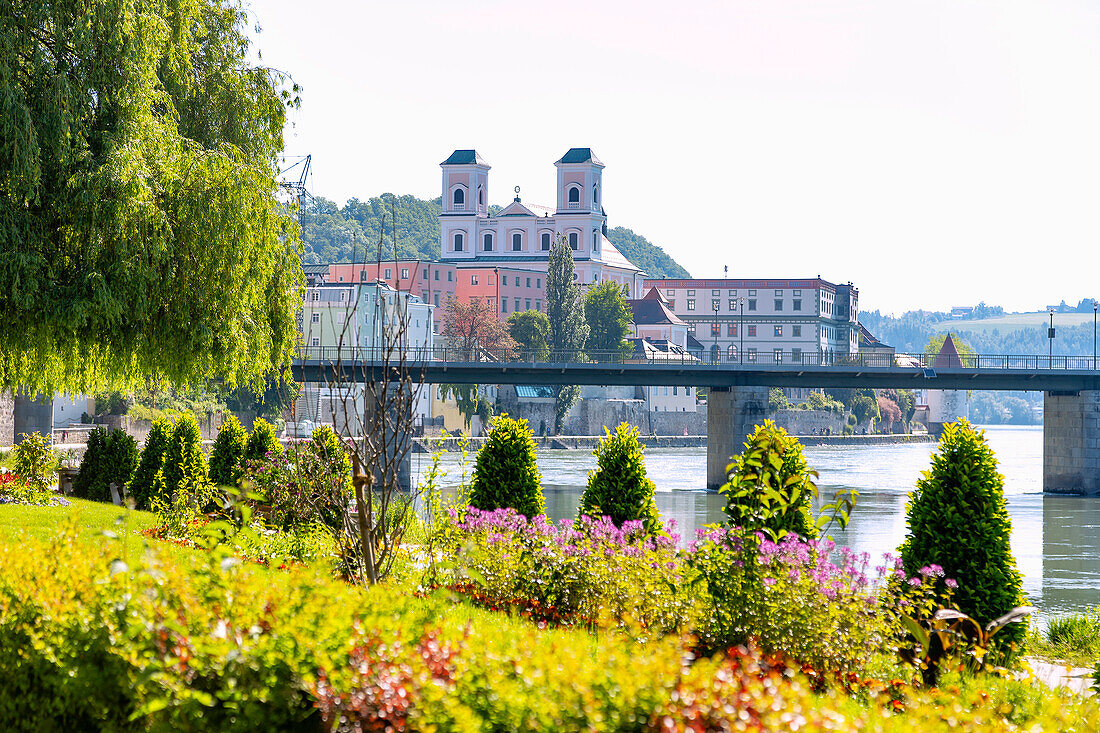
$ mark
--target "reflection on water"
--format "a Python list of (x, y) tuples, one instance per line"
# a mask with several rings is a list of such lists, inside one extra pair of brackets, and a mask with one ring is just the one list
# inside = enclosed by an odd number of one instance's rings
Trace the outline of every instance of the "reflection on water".
[[(1100, 498), (1047, 496), (1041, 493), (1042, 429), (1038, 427), (987, 427), (986, 435), (997, 456), (1006, 481), (1005, 489), (1013, 525), (1012, 545), (1030, 602), (1038, 606), (1044, 616), (1100, 605)], [(831, 532), (837, 542), (876, 557), (895, 551), (905, 535), (905, 507), (908, 494), (923, 471), (929, 467), (934, 444), (914, 444), (806, 447), (807, 462), (819, 472), (819, 489), (827, 501), (836, 490), (852, 488), (860, 492), (859, 503), (846, 530)], [(674, 518), (686, 544), (704, 524), (723, 521), (723, 497), (700, 489), (705, 486), (706, 448), (647, 450), (646, 469), (658, 487), (657, 504), (666, 520)], [(574, 516), (589, 472), (595, 468), (595, 459), (589, 451), (543, 451), (539, 456), (548, 513), (554, 520)], [(440, 484), (453, 488), (461, 482), (461, 461), (456, 454), (446, 454), (441, 463), (448, 472)], [(427, 469), (429, 457), (413, 456), (414, 471)], [(473, 454), (468, 457), (467, 473), (472, 470)]]

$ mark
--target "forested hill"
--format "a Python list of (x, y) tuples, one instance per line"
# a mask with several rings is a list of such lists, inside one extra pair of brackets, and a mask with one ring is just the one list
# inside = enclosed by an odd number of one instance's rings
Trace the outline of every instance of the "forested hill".
[[(307, 205), (303, 217), (304, 260), (309, 264), (317, 264), (354, 261), (377, 256), (382, 222), (387, 222), (382, 257), (393, 258), (392, 220), (397, 222), (397, 257), (403, 259), (435, 259), (439, 257), (439, 218), (441, 199), (423, 200), (411, 195), (396, 196), (385, 194), (368, 200), (350, 199), (344, 207), (318, 196)], [(627, 228), (617, 227), (608, 230), (608, 237), (624, 256), (652, 277), (688, 277), (689, 273), (659, 247)], [(499, 207), (493, 206), (489, 212), (499, 211)]]

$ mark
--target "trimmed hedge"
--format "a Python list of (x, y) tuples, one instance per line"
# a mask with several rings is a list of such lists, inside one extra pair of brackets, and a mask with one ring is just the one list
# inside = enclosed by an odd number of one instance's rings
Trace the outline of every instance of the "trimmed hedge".
[(112, 483), (117, 485), (120, 496), (124, 494), (127, 486), (138, 466), (139, 452), (136, 440), (124, 431), (119, 429), (108, 430), (102, 427), (95, 427), (88, 436), (87, 447), (81, 462), (79, 471), (73, 482), (73, 496), (101, 502), (112, 502), (110, 487)]
[(217, 486), (237, 486), (243, 474), (242, 464), (247, 447), (249, 436), (235, 415), (229, 415), (221, 425), (214, 443), (209, 462), (209, 476), (211, 483)]
[(201, 446), (201, 432), (193, 414), (184, 411), (177, 419), (165, 452), (161, 471), (156, 483), (157, 489), (157, 497), (165, 501), (176, 495), (186, 496), (202, 510), (206, 507), (211, 495), (207, 473), (206, 461)]
[(283, 453), (283, 448), (278, 439), (273, 426), (263, 418), (257, 418), (254, 422), (252, 430), (247, 442), (244, 459), (248, 461), (261, 460), (269, 453), (277, 455)]
[[(952, 598), (957, 608), (983, 624), (1024, 603), (1022, 578), (1010, 547), (1011, 523), (1004, 495), (1004, 479), (997, 469), (997, 460), (982, 431), (974, 428), (964, 419), (945, 426), (930, 469), (922, 474), (907, 503), (907, 536), (899, 550), (907, 572), (914, 574), (922, 567), (935, 564), (942, 567), (945, 577), (959, 583)], [(1026, 637), (1027, 621), (1006, 625), (994, 638), (994, 645), (1004, 651), (1013, 643), (1018, 646)]]
[(494, 419), (488, 439), (478, 452), (470, 486), (470, 506), (489, 512), (501, 508), (512, 508), (528, 518), (543, 514), (545, 506), (541, 485), (541, 475), (537, 467), (536, 448), (531, 431), (525, 419), (517, 420), (501, 415)]
[(142, 450), (139, 463), (127, 488), (127, 494), (134, 500), (136, 509), (145, 510), (150, 508), (152, 500), (155, 496), (157, 479), (163, 466), (164, 456), (172, 437), (173, 424), (165, 418), (159, 418), (153, 421)]
[(597, 460), (597, 469), (589, 474), (588, 484), (581, 498), (578, 515), (596, 518), (607, 515), (617, 527), (628, 521), (641, 521), (647, 532), (660, 531), (660, 515), (654, 498), (655, 484), (647, 477), (644, 459), (644, 446), (638, 441), (638, 428), (620, 422), (613, 434), (607, 428), (594, 451)]

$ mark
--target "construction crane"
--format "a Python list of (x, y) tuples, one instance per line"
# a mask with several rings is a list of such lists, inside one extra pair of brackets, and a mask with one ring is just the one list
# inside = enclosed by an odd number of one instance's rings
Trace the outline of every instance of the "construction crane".
[[(280, 171), (280, 176), (284, 180), (279, 186), (294, 198), (297, 205), (297, 214), (300, 232), (303, 239), (305, 235), (304, 218), (306, 204), (312, 201), (313, 197), (309, 190), (308, 186), (311, 174), (311, 154), (293, 158), (284, 158), (283, 163), (287, 166)], [(290, 405), (291, 421), (296, 427), (298, 422), (298, 399)], [(300, 308), (297, 315), (297, 323), (299, 338), (304, 344), (303, 323), (303, 314)], [(309, 399), (305, 383), (299, 383), (299, 394), (305, 398), (304, 402), (308, 405)], [(297, 173), (297, 180), (293, 179), (293, 173)]]

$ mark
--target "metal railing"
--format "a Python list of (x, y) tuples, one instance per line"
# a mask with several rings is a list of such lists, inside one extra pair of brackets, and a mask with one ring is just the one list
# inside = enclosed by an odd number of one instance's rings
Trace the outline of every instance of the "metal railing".
[[(660, 352), (646, 356), (615, 351), (552, 350), (548, 352), (517, 349), (460, 348), (436, 346), (431, 348), (409, 348), (405, 354), (405, 362), (420, 365), (429, 363), (443, 365), (451, 364), (497, 366), (505, 364), (525, 365), (546, 364), (585, 364), (677, 366), (709, 366), (726, 368), (819, 367), (892, 368), (935, 369), (937, 354), (870, 354), (846, 355), (823, 351), (776, 351), (713, 354), (709, 349), (697, 354), (682, 352)], [(959, 356), (962, 368), (989, 370), (1070, 370), (1089, 371), (1097, 369), (1094, 356), (1004, 355), (979, 354)], [(302, 348), (297, 361), (352, 364), (363, 363), (397, 362), (400, 356), (395, 350), (343, 347), (306, 346)]]

